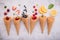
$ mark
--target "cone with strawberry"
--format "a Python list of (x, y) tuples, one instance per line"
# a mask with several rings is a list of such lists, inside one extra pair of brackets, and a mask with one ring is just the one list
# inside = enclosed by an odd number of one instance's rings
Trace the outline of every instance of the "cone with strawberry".
[(16, 30), (18, 36), (19, 35), (20, 23), (21, 19), (18, 15), (17, 17), (14, 17), (13, 20)]
[(56, 10), (52, 10), (51, 12), (51, 16), (47, 18), (47, 22), (48, 30), (48, 36), (50, 34), (53, 24), (55, 19), (54, 16), (56, 16), (56, 12), (57, 14)]
[(5, 18), (4, 16), (4, 21), (6, 28), (8, 35), (9, 35), (10, 30), (11, 18), (11, 17), (6, 16)]
[(42, 33), (44, 32), (44, 30), (45, 26), (44, 28), (46, 21), (47, 17), (43, 15), (48, 11), (47, 10), (45, 7), (46, 6), (41, 6), (39, 9), (39, 13), (43, 14), (42, 15), (42, 16), (39, 17), (40, 24)]

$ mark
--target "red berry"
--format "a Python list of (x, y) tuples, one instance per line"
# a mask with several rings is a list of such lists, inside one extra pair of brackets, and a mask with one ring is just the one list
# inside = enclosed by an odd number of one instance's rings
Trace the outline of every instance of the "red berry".
[(9, 20), (9, 17), (6, 17), (6, 20)]
[(37, 15), (37, 12), (34, 14)]
[(34, 20), (38, 17), (35, 16), (33, 16), (32, 19)]
[(35, 6), (32, 7), (35, 8)]
[(34, 10), (37, 11), (37, 9)]
[(35, 16), (35, 14), (32, 15)]
[(4, 12), (4, 15), (7, 15), (7, 12)]
[(20, 19), (16, 17), (15, 19), (18, 20)]

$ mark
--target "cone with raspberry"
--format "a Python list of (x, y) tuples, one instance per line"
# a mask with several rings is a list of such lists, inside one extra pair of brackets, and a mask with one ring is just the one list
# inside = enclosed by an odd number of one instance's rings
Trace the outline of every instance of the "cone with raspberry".
[(15, 17), (13, 20), (16, 30), (18, 36), (19, 34), (20, 24), (21, 18), (19, 17)]
[(6, 28), (8, 35), (9, 35), (10, 30), (11, 18), (12, 17), (4, 17), (4, 21)]

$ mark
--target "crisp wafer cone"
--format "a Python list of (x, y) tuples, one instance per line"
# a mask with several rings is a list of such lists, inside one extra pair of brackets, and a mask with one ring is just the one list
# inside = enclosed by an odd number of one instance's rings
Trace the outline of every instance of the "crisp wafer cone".
[(28, 32), (29, 34), (29, 27), (28, 22), (29, 24), (28, 20), (28, 16), (27, 18), (23, 18), (22, 16), (22, 20), (26, 28), (26, 29)]
[(47, 21), (48, 29), (48, 35), (49, 35), (53, 24), (54, 20), (54, 18), (52, 17), (48, 17)]
[(38, 16), (37, 19), (33, 20), (31, 15), (30, 22), (30, 34), (32, 34), (32, 32), (35, 26), (38, 19)]
[(46, 21), (47, 17), (46, 19), (46, 16), (40, 16), (39, 19), (41, 28), (42, 34), (44, 32), (44, 28)]
[(6, 20), (6, 17), (4, 17), (4, 21), (6, 28), (8, 34), (9, 36), (10, 28), (11, 18), (9, 16), (9, 20)]
[(19, 16), (19, 20), (16, 20), (14, 17), (13, 21), (16, 29), (17, 35), (19, 35), (20, 24), (20, 20), (21, 20)]

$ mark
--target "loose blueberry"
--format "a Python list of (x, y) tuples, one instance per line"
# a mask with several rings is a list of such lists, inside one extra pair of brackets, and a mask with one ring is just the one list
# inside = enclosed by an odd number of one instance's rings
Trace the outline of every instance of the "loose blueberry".
[(16, 16), (15, 20), (19, 20), (18, 16), (17, 18)]
[(26, 8), (25, 4), (24, 7)]
[(23, 15), (24, 18), (27, 18), (27, 15)]
[(9, 8), (8, 10), (7, 8), (7, 12), (10, 12)]

